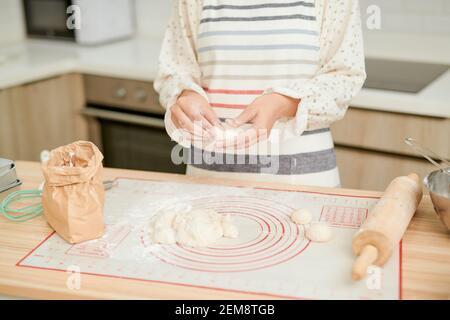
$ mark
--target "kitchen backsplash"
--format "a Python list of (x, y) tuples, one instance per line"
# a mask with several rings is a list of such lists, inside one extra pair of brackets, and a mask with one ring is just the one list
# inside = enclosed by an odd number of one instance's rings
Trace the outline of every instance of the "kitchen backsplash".
[[(446, 35), (450, 36), (450, 0), (360, 0), (362, 16), (367, 18), (371, 13), (367, 13), (367, 8), (372, 5), (376, 5), (380, 8), (381, 16), (381, 32), (400, 32), (434, 34)], [(366, 26), (365, 32), (377, 32), (368, 30)]]
[[(361, 8), (361, 14), (364, 22), (371, 16), (367, 11), (370, 5), (375, 5), (380, 8), (381, 18), (381, 30), (371, 31), (367, 28), (367, 24), (364, 23), (365, 32), (398, 32), (429, 33), (445, 35), (450, 35), (450, 0), (360, 0)], [(135, 0), (137, 5), (138, 32), (142, 34), (157, 35), (163, 34), (172, 6), (172, 1), (168, 0)]]
[[(450, 36), (450, 0), (360, 0), (361, 4), (361, 11), (364, 22), (369, 18), (371, 13), (367, 13), (367, 8), (372, 5), (378, 6), (381, 11), (381, 30), (372, 31), (368, 30), (365, 23), (365, 32), (405, 32), (438, 34)], [(139, 35), (162, 36), (172, 7), (172, 0), (134, 0), (136, 4), (137, 30)], [(0, 0), (0, 44), (19, 40), (24, 38), (24, 26), (21, 0)]]
[(155, 36), (162, 36), (166, 28), (167, 23), (172, 10), (173, 4), (172, 6), (173, 0), (135, 0), (136, 4), (136, 8), (137, 28), (139, 34)]

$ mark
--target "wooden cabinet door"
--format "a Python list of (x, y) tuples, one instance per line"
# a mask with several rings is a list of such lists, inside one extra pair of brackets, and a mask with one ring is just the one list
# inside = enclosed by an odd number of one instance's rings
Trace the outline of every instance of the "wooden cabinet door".
[(13, 159), (18, 153), (17, 137), (14, 134), (15, 129), (15, 125), (13, 119), (13, 111), (14, 109), (11, 105), (9, 99), (9, 90), (0, 90), (0, 158), (6, 158)]
[(341, 184), (343, 188), (384, 191), (390, 182), (398, 176), (407, 175), (414, 172), (418, 174), (421, 180), (430, 172), (437, 169), (425, 159), (383, 153), (344, 147), (336, 147), (336, 154), (341, 180)]
[(39, 160), (40, 152), (45, 149), (51, 149), (81, 139), (88, 139), (86, 122), (80, 112), (85, 103), (83, 89), (82, 77), (77, 74), (69, 74), (9, 89), (0, 92), (0, 124), (2, 128), (0, 139), (0, 156), (16, 160)]
[(390, 181), (396, 177), (414, 172), (418, 173), (422, 178), (427, 174), (436, 169), (403, 142), (406, 137), (416, 138), (421, 144), (450, 159), (450, 119), (420, 116), (354, 108), (350, 108), (342, 121), (335, 123), (332, 127), (333, 136), (336, 147), (337, 159), (340, 171), (342, 186), (346, 188), (377, 190), (385, 190)]
[(450, 118), (441, 118), (421, 116), (380, 111), (349, 108), (343, 120), (335, 123), (332, 127), (333, 137), (336, 145), (348, 146), (370, 150), (386, 152), (394, 154), (407, 155), (416, 157), (417, 155), (411, 148), (404, 143), (404, 139), (408, 137), (416, 138), (422, 144), (433, 150), (445, 158), (450, 159)]

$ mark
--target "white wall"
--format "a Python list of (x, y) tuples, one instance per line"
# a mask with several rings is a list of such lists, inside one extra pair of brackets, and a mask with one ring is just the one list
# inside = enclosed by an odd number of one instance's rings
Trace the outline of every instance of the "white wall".
[[(367, 16), (366, 11), (368, 6), (373, 4), (379, 6), (381, 10), (381, 32), (403, 32), (441, 34), (450, 36), (450, 0), (360, 0), (361, 6), (361, 13), (364, 19)], [(136, 0), (138, 33), (148, 35), (154, 35), (159, 36), (163, 34), (168, 19), (170, 14), (173, 0)]]
[[(139, 35), (150, 36), (157, 36), (161, 37), (165, 31), (166, 25), (172, 9), (172, 0), (134, 0), (136, 4), (137, 32)], [(25, 37), (25, 29), (22, 8), (22, 0), (0, 0), (0, 45), (3, 44), (20, 40)]]
[(0, 0), (0, 44), (18, 41), (23, 39), (25, 35), (25, 29), (24, 22), (22, 14), (22, 0)]
[[(381, 10), (381, 32), (399, 32), (433, 34), (450, 35), (450, 0), (360, 0), (362, 17), (367, 17), (366, 10), (369, 5), (378, 5)], [(136, 0), (138, 33), (143, 34), (159, 36), (163, 34), (169, 16), (171, 11), (173, 0)]]
[[(450, 36), (450, 0), (360, 0), (361, 6), (361, 12), (364, 18), (368, 5), (378, 5), (381, 10), (381, 32), (399, 32), (433, 34), (447, 35)], [(366, 30), (366, 32), (376, 32)]]
[[(378, 5), (381, 9), (382, 28), (381, 32), (431, 33), (450, 36), (450, 0), (360, 0), (361, 4), (363, 18), (366, 17), (366, 10), (368, 6), (373, 4)], [(160, 37), (163, 35), (172, 7), (172, 0), (134, 0), (136, 4), (137, 30), (138, 35), (156, 36)], [(19, 40), (24, 37), (24, 27), (21, 4), (22, 0), (0, 0), (0, 44)], [(370, 30), (365, 32), (376, 32)]]
[(159, 36), (161, 37), (164, 33), (172, 8), (172, 0), (135, 0), (136, 4), (137, 32), (141, 35)]

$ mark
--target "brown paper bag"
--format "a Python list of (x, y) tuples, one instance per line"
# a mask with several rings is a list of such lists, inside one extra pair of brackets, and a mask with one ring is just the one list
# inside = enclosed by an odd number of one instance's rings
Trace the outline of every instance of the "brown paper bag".
[(79, 141), (51, 150), (49, 160), (42, 167), (45, 179), (45, 183), (42, 196), (42, 203), (45, 217), (52, 228), (63, 238), (70, 243), (77, 243), (101, 237), (104, 231), (103, 212), (104, 199), (103, 170), (102, 162), (103, 156), (99, 150), (93, 143), (85, 141)]

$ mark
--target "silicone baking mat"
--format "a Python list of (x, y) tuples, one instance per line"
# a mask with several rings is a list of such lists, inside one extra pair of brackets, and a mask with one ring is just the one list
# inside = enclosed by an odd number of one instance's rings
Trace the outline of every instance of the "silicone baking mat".
[[(318, 299), (401, 299), (401, 244), (383, 269), (374, 268), (367, 279), (357, 282), (351, 281), (351, 267), (354, 260), (351, 248), (352, 236), (366, 218), (371, 207), (377, 202), (376, 198), (254, 188), (142, 180), (118, 179), (118, 185), (106, 192), (105, 211), (106, 234), (100, 239), (74, 245), (68, 244), (55, 233), (51, 234), (21, 260), (16, 265), (63, 272), (74, 266), (83, 273), (100, 276), (125, 278), (135, 281), (152, 281), (246, 293), (256, 293), (274, 297)], [(237, 239), (222, 239), (213, 246), (206, 248), (195, 248), (178, 245), (154, 245), (149, 239), (147, 232), (149, 218), (161, 209), (181, 210), (179, 208), (211, 208), (222, 214), (230, 214), (240, 233)], [(293, 210), (307, 207), (312, 213), (315, 221), (325, 221), (332, 226), (334, 237), (329, 243), (313, 243), (305, 238), (305, 228), (292, 223), (289, 217)]]

